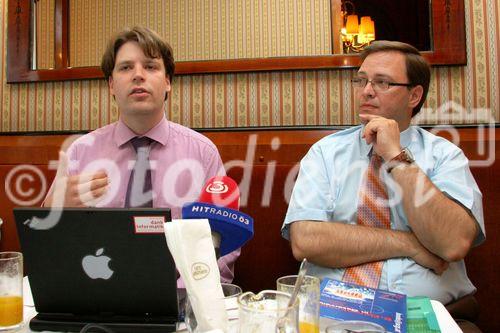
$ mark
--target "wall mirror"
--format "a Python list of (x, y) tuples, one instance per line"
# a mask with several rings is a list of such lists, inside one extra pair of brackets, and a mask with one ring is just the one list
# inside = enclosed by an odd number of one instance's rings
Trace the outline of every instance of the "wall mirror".
[(108, 38), (123, 27), (138, 24), (149, 26), (171, 43), (175, 53), (177, 74), (307, 69), (346, 68), (359, 66), (359, 61), (356, 52), (372, 39), (401, 40), (415, 45), (433, 65), (461, 65), (466, 63), (464, 0), (407, 0), (403, 1), (383, 0), (241, 0), (237, 1), (211, 0), (29, 0), (8, 0), (8, 83), (100, 78), (104, 77), (98, 67)]

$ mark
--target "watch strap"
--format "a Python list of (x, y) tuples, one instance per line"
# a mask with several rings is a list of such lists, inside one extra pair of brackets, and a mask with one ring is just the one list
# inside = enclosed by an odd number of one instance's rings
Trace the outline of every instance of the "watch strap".
[(406, 164), (409, 165), (413, 163), (414, 162), (413, 158), (410, 157), (406, 149), (403, 149), (400, 153), (389, 161), (387, 169), (386, 168), (387, 173), (391, 173), (392, 170), (396, 167), (402, 164)]

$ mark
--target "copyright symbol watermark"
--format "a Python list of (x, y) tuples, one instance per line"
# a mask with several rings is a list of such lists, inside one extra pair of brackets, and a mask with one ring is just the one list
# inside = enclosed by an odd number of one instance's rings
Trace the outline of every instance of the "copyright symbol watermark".
[(19, 206), (33, 206), (42, 200), (47, 190), (47, 181), (45, 176), (41, 170), (35, 166), (31, 165), (24, 164), (16, 166), (10, 170), (5, 179), (5, 192), (10, 201)]

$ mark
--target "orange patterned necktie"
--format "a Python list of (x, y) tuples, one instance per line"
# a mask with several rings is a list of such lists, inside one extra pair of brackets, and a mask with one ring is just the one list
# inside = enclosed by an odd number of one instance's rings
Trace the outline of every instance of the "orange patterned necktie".
[[(386, 189), (384, 184), (379, 177), (382, 160), (379, 156), (373, 153), (359, 193), (358, 214), (357, 221), (359, 225), (382, 228), (390, 228), (390, 211), (387, 203), (388, 197)], [(372, 288), (378, 288), (384, 262), (382, 261), (377, 261), (346, 268), (342, 281), (365, 286)]]

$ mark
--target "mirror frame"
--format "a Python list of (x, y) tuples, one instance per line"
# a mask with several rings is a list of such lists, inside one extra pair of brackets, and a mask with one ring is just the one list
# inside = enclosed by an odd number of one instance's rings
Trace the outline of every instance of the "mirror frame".
[[(47, 69), (31, 70), (31, 59), (31, 0), (8, 0), (7, 69), (7, 83), (36, 82), (103, 78), (104, 76), (99, 67), (69, 67), (69, 44), (68, 40), (69, 32), (69, 0), (55, 0), (55, 50), (54, 69)], [(359, 57), (355, 54), (331, 54), (333, 55), (282, 57), (220, 60), (198, 61), (188, 61), (176, 62), (176, 75), (193, 74), (240, 72), (272, 71), (279, 70), (299, 70), (345, 68), (359, 67), (360, 63)], [(465, 17), (464, 0), (431, 0), (432, 40), (433, 44), (432, 51), (426, 51), (422, 52), (425, 58), (433, 65), (466, 65), (467, 61), (466, 52)], [(332, 6), (340, 0), (331, 0)]]

